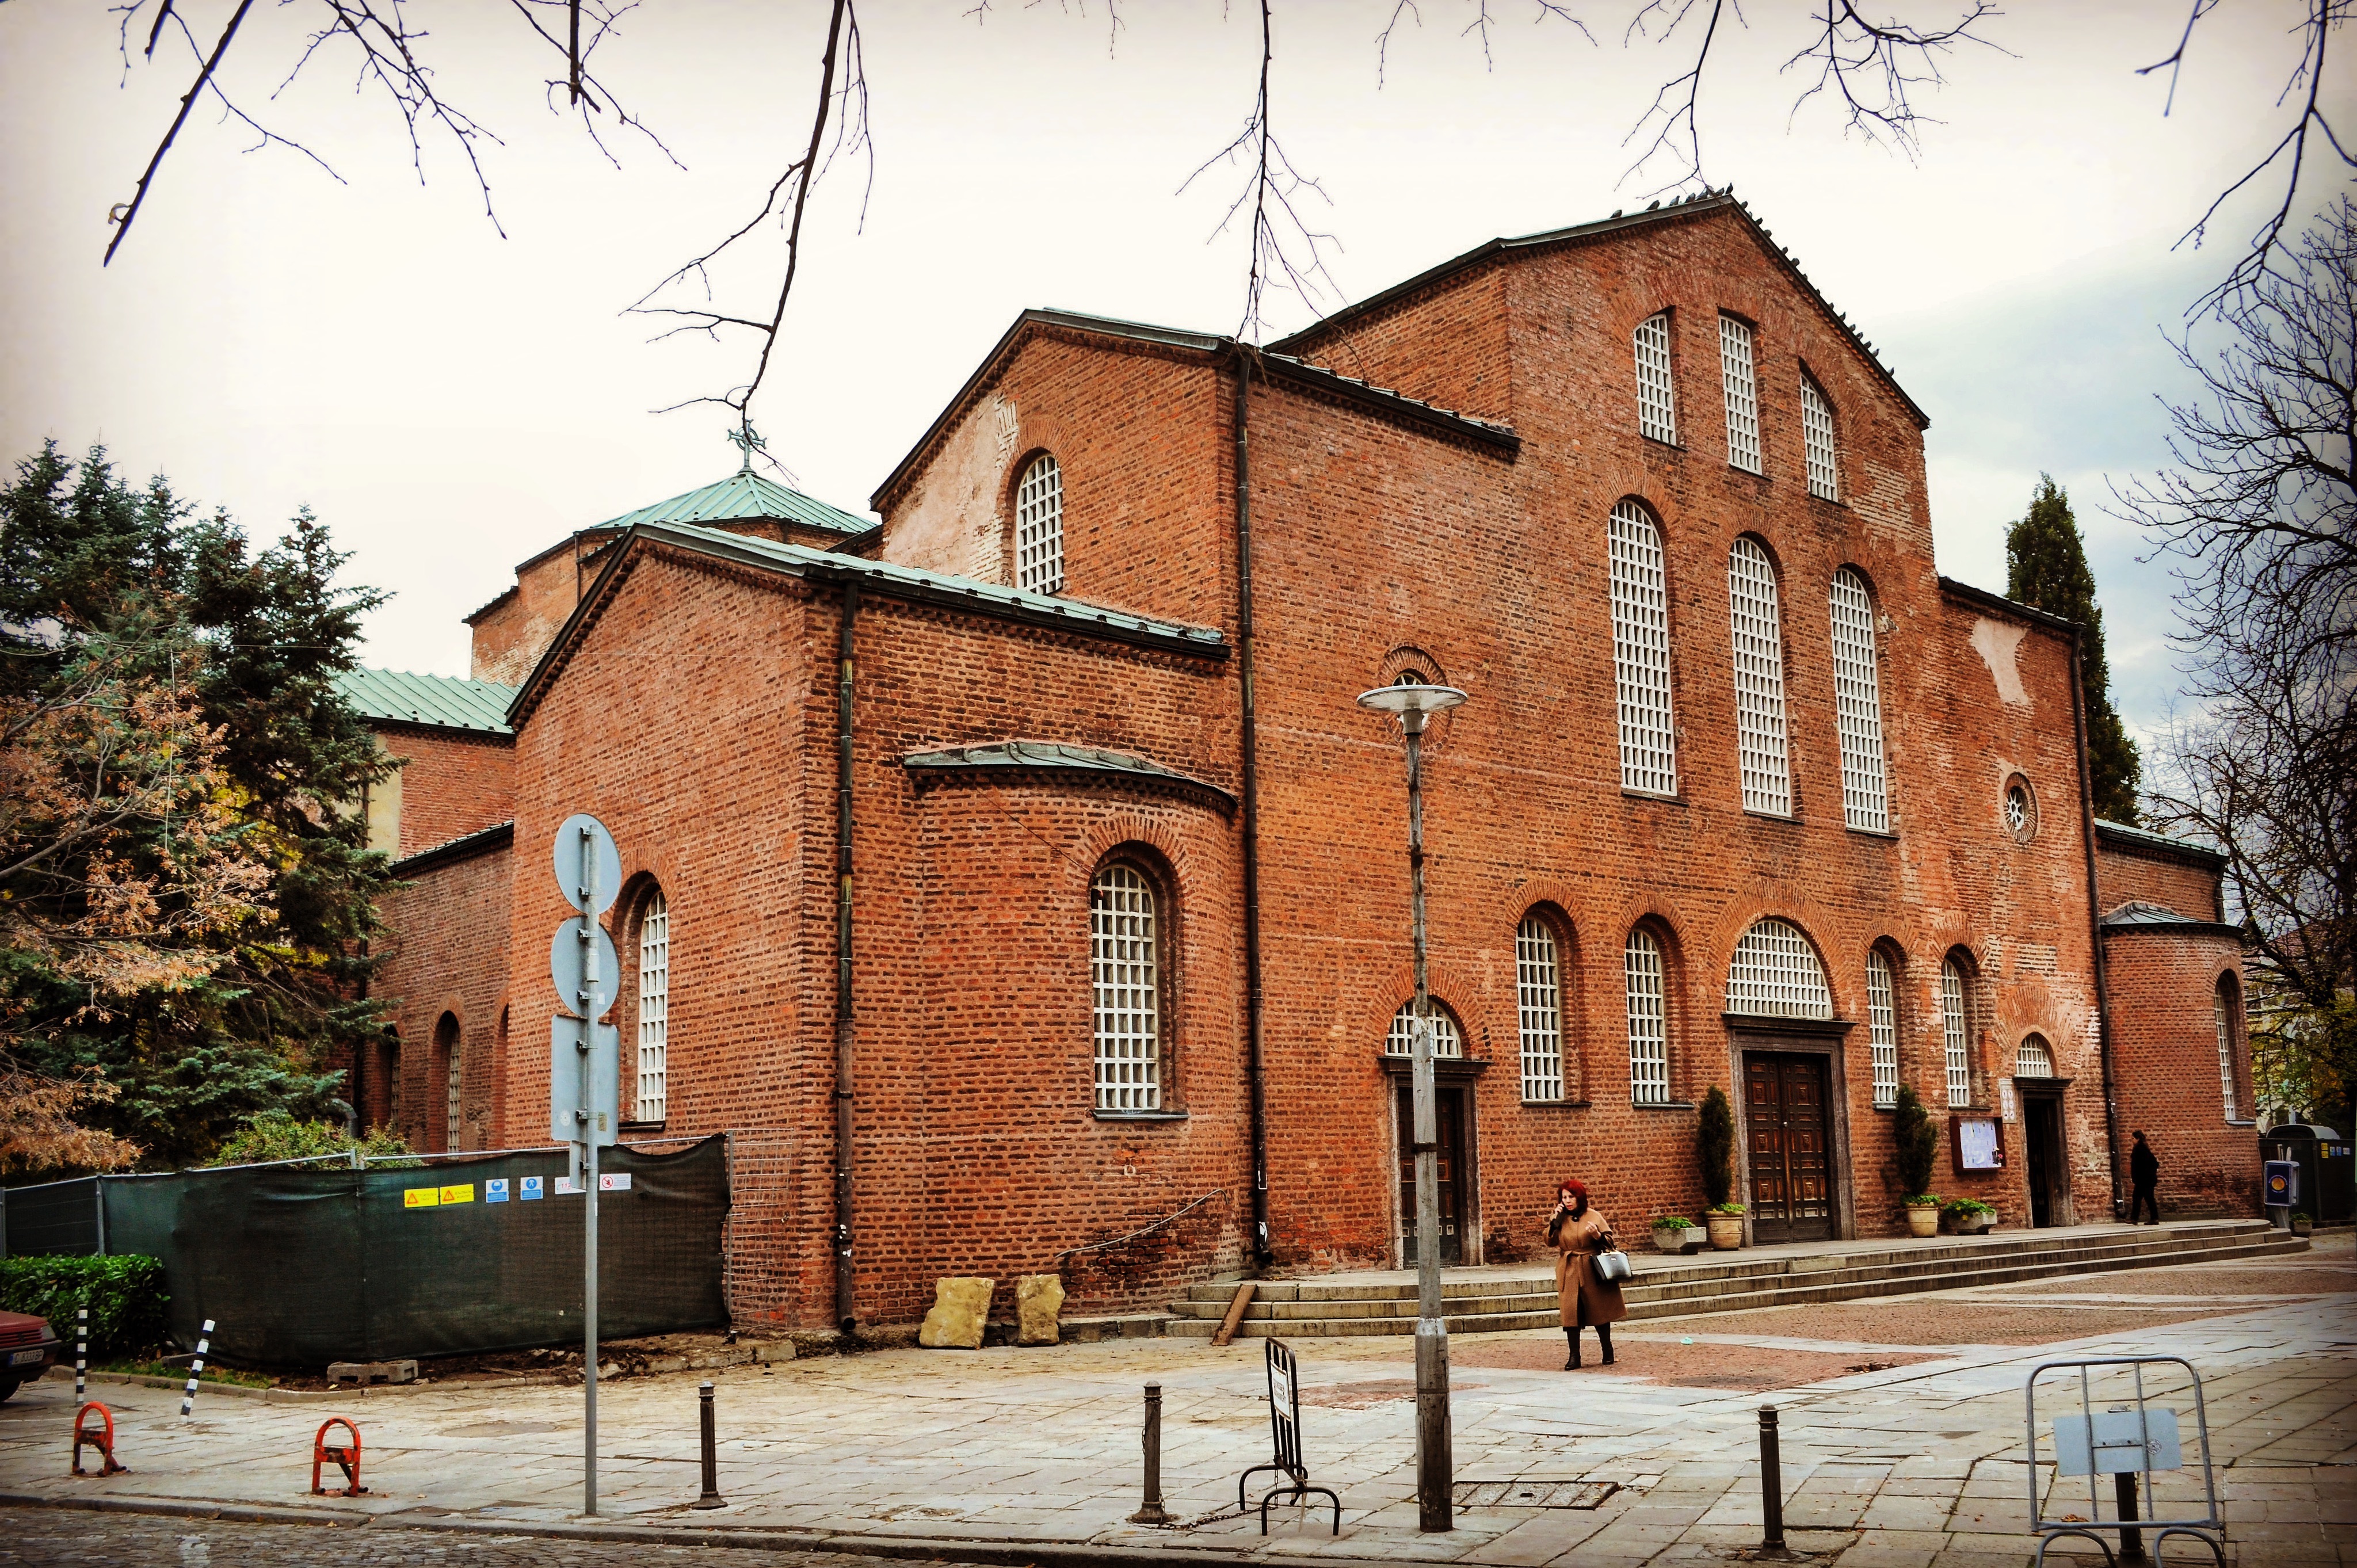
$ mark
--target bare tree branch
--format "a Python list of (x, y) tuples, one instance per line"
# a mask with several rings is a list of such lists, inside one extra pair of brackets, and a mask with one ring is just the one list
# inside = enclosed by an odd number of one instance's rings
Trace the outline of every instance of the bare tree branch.
[(1801, 93), (1792, 106), (1794, 117), (1812, 97), (1828, 90), (1838, 94), (1846, 110), (1845, 132), (1856, 130), (1871, 145), (1887, 139), (1912, 161), (1920, 149), (1919, 125), (1937, 123), (1920, 113), (1910, 98), (1911, 90), (1945, 84), (1938, 58), (1963, 42), (1996, 49), (1995, 43), (1972, 32), (1975, 25), (1998, 14), (1986, 0), (1976, 0), (1962, 19), (1944, 28), (1928, 30), (1897, 21), (1879, 26), (1865, 21), (1850, 0), (1820, 0), (1823, 11), (1812, 13), (1820, 28), (1813, 41), (1783, 62), (1783, 71), (1813, 60), (1818, 67), (1817, 80)]
[[(242, 0), (211, 53), (205, 60), (196, 81), (182, 97), (180, 108), (140, 177), (132, 200), (108, 216), (116, 230), (102, 259), (102, 266), (108, 265), (141, 208), (154, 177), (199, 95), (205, 89), (253, 1)], [(161, 27), (161, 14), (156, 26)]]

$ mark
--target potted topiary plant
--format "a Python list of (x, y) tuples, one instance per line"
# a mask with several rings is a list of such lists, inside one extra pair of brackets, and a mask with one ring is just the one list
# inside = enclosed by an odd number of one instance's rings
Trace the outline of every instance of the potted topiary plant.
[(1898, 1091), (1894, 1118), (1895, 1165), (1911, 1236), (1924, 1239), (1937, 1234), (1941, 1198), (1929, 1189), (1937, 1156), (1939, 1137), (1936, 1126), (1911, 1087), (1902, 1084)]
[(1689, 1254), (1697, 1251), (1706, 1243), (1707, 1232), (1705, 1229), (1681, 1214), (1656, 1217), (1652, 1223), (1652, 1242), (1657, 1251), (1673, 1254)]
[(1734, 1250), (1742, 1246), (1742, 1207), (1730, 1201), (1736, 1128), (1729, 1101), (1721, 1088), (1713, 1084), (1706, 1092), (1700, 1108), (1697, 1133), (1697, 1161), (1707, 1206), (1705, 1217), (1712, 1247), (1718, 1250)]
[(1970, 1198), (1960, 1198), (1945, 1203), (1941, 1211), (1953, 1233), (1959, 1235), (1981, 1234), (1993, 1228), (1997, 1211), (1988, 1204)]
[(2311, 1217), (2300, 1210), (2294, 1210), (2289, 1218), (2290, 1232), (2295, 1235), (2304, 1236), (2312, 1235), (2313, 1222)]

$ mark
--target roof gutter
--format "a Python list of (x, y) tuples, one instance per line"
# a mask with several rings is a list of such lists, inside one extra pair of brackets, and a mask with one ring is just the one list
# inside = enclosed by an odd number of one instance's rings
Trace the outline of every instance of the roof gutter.
[(2123, 1217), (2116, 1101), (2105, 936), (2102, 918), (2102, 900), (2097, 879), (2096, 830), (2083, 689), (2082, 682), (2083, 629), (2074, 622), (2065, 622), (2070, 630), (2072, 708), (2078, 771), (2088, 913), (2097, 1015), (2097, 1036), (2113, 1219)]
[(1244, 935), (1247, 994), (1246, 1068), (1248, 1082), (1253, 1231), (1251, 1257), (1255, 1271), (1265, 1271), (1275, 1260), (1270, 1234), (1265, 1034), (1265, 1004), (1261, 944), (1258, 847), (1257, 745), (1248, 426), (1254, 350), (1240, 342), (1234, 348), (1237, 378), (1233, 416), (1233, 497), (1238, 585), (1238, 662), (1241, 695), (1240, 754)]

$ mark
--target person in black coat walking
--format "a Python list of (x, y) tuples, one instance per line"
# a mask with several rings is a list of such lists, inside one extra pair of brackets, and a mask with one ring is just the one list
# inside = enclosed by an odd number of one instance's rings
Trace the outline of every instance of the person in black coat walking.
[(2133, 1191), (2129, 1220), (2131, 1224), (2139, 1223), (2138, 1215), (2149, 1211), (2151, 1224), (2159, 1224), (2156, 1193), (2158, 1176), (2158, 1164), (2143, 1131), (2136, 1131), (2132, 1133), (2133, 1144), (2129, 1162)]

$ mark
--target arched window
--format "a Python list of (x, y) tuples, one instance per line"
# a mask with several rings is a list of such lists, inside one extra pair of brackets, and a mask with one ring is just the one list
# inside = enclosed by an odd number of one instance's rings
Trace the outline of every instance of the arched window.
[(2233, 983), (2231, 977), (2222, 977), (2213, 991), (2213, 1009), (2218, 1046), (2220, 1075), (2224, 1118), (2231, 1122), (2237, 1118), (2237, 1100), (2234, 1066), (2234, 1038), (2233, 1021), (2235, 998)]
[(1834, 1015), (1831, 995), (1823, 967), (1813, 947), (1798, 927), (1781, 919), (1764, 918), (1751, 925), (1736, 945), (1727, 977), (1726, 1012), (1736, 1015), (1827, 1019)]
[(1830, 595), (1833, 650), (1846, 822), (1849, 828), (1876, 832), (1889, 832), (1884, 750), (1879, 710), (1875, 614), (1872, 597), (1861, 575), (1846, 566), (1833, 574)]
[(1965, 978), (1958, 963), (1953, 958), (1943, 963), (1940, 978), (1940, 996), (1943, 1033), (1946, 1104), (1951, 1107), (1965, 1107), (1971, 1104), (1970, 1030)]
[(1726, 405), (1728, 461), (1734, 467), (1756, 473), (1763, 472), (1755, 381), (1753, 331), (1748, 324), (1724, 314), (1720, 318), (1723, 380)]
[(1773, 565), (1759, 542), (1743, 536), (1731, 548), (1728, 569), (1733, 661), (1743, 809), (1781, 817), (1791, 813), (1791, 799), (1777, 583)]
[[(1433, 1047), (1436, 1058), (1460, 1058), (1464, 1055), (1462, 1033), (1453, 1015), (1445, 1004), (1435, 999), (1430, 1002), (1430, 1017), (1433, 1032)], [(1386, 1055), (1397, 1057), (1413, 1056), (1414, 1002), (1412, 997), (1394, 1015), (1387, 1032), (1384, 1049)]]
[(632, 1120), (643, 1123), (662, 1123), (667, 1116), (668, 1004), (671, 950), (667, 899), (659, 888), (649, 893), (640, 908), (636, 1032), (636, 1087)]
[(2033, 1033), (2023, 1039), (2018, 1047), (2014, 1076), (2024, 1078), (2050, 1079), (2055, 1076), (2054, 1062), (2050, 1044), (2042, 1036)]
[(444, 1122), (440, 1152), (456, 1151), (459, 1145), (462, 1112), (463, 1054), (459, 1023), (454, 1014), (445, 1012), (437, 1021), (434, 1034), (433, 1064), (439, 1069), (443, 1081)]
[(1102, 868), (1092, 884), (1091, 909), (1094, 1013), (1095, 1106), (1106, 1112), (1156, 1111), (1161, 1109), (1162, 975), (1158, 901), (1154, 883), (1135, 865), (1117, 861)]
[(1024, 470), (1017, 493), (1017, 585), (1023, 590), (1045, 594), (1060, 593), (1064, 584), (1062, 501), (1060, 468), (1051, 455), (1041, 454)]
[(1657, 527), (1636, 502), (1623, 500), (1612, 510), (1609, 531), (1610, 587), (1622, 782), (1627, 790), (1674, 796), (1677, 789), (1674, 730), (1672, 713), (1668, 618), (1664, 561)]
[(1522, 1098), (1526, 1101), (1549, 1102), (1561, 1101), (1565, 1095), (1562, 1042), (1560, 967), (1557, 939), (1554, 927), (1543, 917), (1533, 913), (1523, 920), (1516, 932), (1516, 958), (1522, 1071)]
[(1641, 435), (1646, 437), (1674, 445), (1677, 440), (1669, 328), (1669, 312), (1660, 312), (1639, 325), (1633, 339)]
[(1807, 481), (1811, 495), (1829, 500), (1839, 499), (1835, 426), (1829, 403), (1813, 380), (1804, 371), (1801, 379), (1801, 397)]
[(1625, 947), (1626, 988), (1631, 1101), (1636, 1103), (1663, 1103), (1670, 1100), (1664, 964), (1658, 939), (1641, 927), (1630, 931)]
[(1895, 1106), (1900, 1081), (1896, 989), (1890, 960), (1878, 949), (1867, 954), (1867, 973), (1873, 1104), (1878, 1107)]

